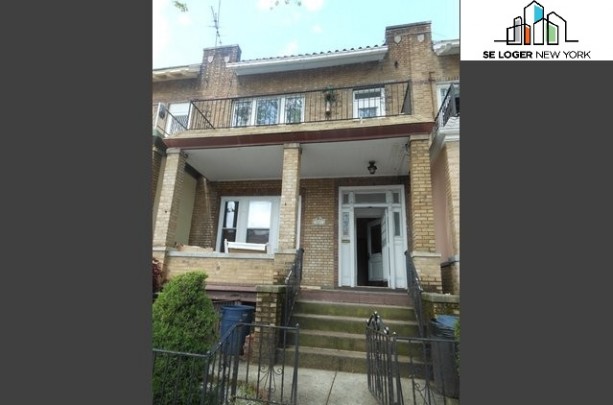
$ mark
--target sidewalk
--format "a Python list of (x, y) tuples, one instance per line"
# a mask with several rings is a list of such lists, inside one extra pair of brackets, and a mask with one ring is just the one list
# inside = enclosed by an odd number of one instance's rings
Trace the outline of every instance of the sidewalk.
[[(366, 374), (314, 369), (300, 367), (298, 372), (297, 405), (378, 405), (377, 401), (368, 388), (368, 379)], [(404, 405), (421, 405), (425, 403), (420, 399), (417, 404), (413, 403), (412, 380), (408, 378), (402, 378), (401, 383), (404, 401)], [(432, 392), (436, 404), (459, 405), (459, 399), (446, 398), (446, 402), (436, 393)], [(292, 367), (285, 368), (284, 381), (285, 390), (291, 388)], [(278, 390), (280, 381), (274, 377), (273, 386), (273, 391)], [(251, 378), (257, 375), (257, 367), (250, 368)], [(423, 381), (416, 380), (423, 389)], [(278, 402), (279, 390), (274, 394)], [(285, 391), (284, 398), (289, 393)]]
[(377, 405), (378, 403), (368, 389), (368, 383), (366, 374), (299, 368), (298, 373), (298, 396), (297, 401), (298, 405)]

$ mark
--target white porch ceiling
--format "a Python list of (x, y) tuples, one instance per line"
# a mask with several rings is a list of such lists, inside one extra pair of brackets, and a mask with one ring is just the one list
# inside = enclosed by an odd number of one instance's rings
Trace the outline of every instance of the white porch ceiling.
[[(410, 141), (408, 137), (393, 138), (361, 141), (314, 143), (302, 144), (301, 169), (301, 178), (319, 178), (389, 176), (406, 175), (408, 171), (408, 156), (405, 145)], [(197, 149), (187, 150), (187, 162), (209, 180), (214, 181), (257, 180), (281, 179), (282, 173), (283, 145), (273, 145), (271, 146), (253, 146), (211, 149)], [(369, 174), (367, 168), (369, 160), (374, 160), (378, 169), (374, 175)]]

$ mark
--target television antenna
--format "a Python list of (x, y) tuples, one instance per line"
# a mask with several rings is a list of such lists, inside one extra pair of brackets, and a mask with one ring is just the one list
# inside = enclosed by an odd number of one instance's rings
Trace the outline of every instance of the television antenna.
[(215, 11), (211, 5), (211, 10), (212, 12), (214, 25), (211, 27), (215, 28), (216, 34), (215, 43), (215, 47), (222, 44), (221, 42), (221, 38), (219, 30), (219, 22), (220, 6), (221, 0), (219, 0), (218, 5), (217, 13), (215, 13)]

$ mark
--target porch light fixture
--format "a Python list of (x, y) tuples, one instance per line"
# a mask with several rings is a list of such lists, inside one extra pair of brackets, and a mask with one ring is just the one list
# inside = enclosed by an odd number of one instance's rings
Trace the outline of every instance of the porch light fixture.
[(369, 166), (367, 168), (369, 172), (371, 175), (375, 174), (376, 170), (377, 170), (377, 166), (375, 165), (375, 161), (369, 161)]

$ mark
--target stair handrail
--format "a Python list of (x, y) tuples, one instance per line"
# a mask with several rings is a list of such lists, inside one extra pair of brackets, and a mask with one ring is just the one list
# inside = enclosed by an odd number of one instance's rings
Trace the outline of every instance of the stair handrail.
[(423, 288), (422, 288), (419, 276), (416, 269), (412, 258), (408, 251), (405, 251), (408, 288), (408, 292), (413, 302), (415, 313), (418, 323), (418, 331), (420, 337), (425, 337), (425, 322), (423, 310), (422, 299)]
[(299, 248), (296, 252), (296, 256), (284, 281), (285, 289), (285, 293), (283, 311), (282, 326), (289, 326), (289, 322), (292, 316), (296, 298), (300, 289), (300, 285), (302, 278), (302, 269), (304, 248)]

